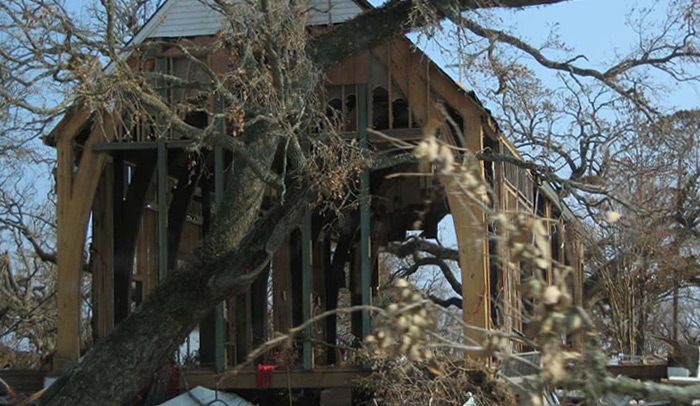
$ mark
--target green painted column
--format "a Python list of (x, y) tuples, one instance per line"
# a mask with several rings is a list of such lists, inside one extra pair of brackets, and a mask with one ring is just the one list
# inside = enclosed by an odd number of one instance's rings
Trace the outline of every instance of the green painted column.
[[(361, 287), (362, 305), (370, 305), (371, 263), (370, 208), (370, 183), (369, 170), (363, 170), (360, 181), (360, 211), (361, 219), (360, 223), (361, 231)], [(368, 106), (368, 100), (367, 85), (363, 84), (358, 85), (358, 127), (361, 147), (365, 156), (368, 155), (368, 146), (367, 130), (368, 122), (367, 118)], [(369, 311), (362, 311), (362, 331), (363, 339), (369, 335), (371, 331), (371, 323)]]
[[(168, 173), (166, 140), (163, 117), (157, 119), (158, 136), (157, 143), (157, 201), (158, 205), (157, 222), (158, 258), (158, 280), (162, 281), (167, 277), (168, 255), (168, 244), (167, 221), (168, 214), (167, 201)], [(156, 71), (160, 73), (165, 73), (166, 69), (166, 62), (165, 58), (156, 58)], [(163, 80), (159, 79), (157, 85), (161, 98), (166, 99), (166, 93)], [(153, 48), (149, 52), (156, 52)]]
[[(225, 346), (226, 340), (226, 336), (224, 318), (224, 312), (225, 302), (222, 302), (215, 307), (215, 364), (217, 372), (224, 372), (226, 364), (226, 350)], [(215, 205), (217, 211), (221, 206), (223, 200), (225, 184), (224, 179), (224, 150), (217, 145), (214, 150), (215, 192)], [(223, 106), (219, 97), (216, 97), (214, 109), (217, 113), (221, 111)], [(216, 124), (218, 132), (224, 132), (223, 122), (220, 118)]]
[(168, 233), (167, 226), (168, 208), (167, 195), (168, 179), (167, 150), (164, 136), (162, 134), (157, 141), (157, 200), (158, 206), (157, 221), (158, 233), (157, 231), (158, 247), (158, 278), (161, 282), (166, 278), (168, 270)]

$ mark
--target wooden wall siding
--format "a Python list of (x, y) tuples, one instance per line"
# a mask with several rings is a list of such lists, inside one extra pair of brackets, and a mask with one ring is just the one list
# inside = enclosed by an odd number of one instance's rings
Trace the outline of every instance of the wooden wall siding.
[[(83, 254), (87, 224), (96, 191), (106, 159), (106, 154), (93, 151), (91, 146), (104, 140), (111, 140), (114, 135), (113, 118), (106, 113), (90, 131), (80, 162), (80, 165), (74, 173), (73, 139), (84, 124), (74, 123), (72, 119), (67, 122), (57, 138), (58, 160), (57, 176), (58, 270), (58, 335), (54, 366), (58, 369), (63, 369), (71, 365), (80, 357), (80, 288)], [(75, 119), (85, 118), (86, 115), (77, 114)]]
[(363, 51), (356, 56), (342, 62), (330, 70), (326, 75), (326, 79), (329, 85), (343, 85), (363, 83), (367, 83), (369, 79), (369, 54), (367, 51)]

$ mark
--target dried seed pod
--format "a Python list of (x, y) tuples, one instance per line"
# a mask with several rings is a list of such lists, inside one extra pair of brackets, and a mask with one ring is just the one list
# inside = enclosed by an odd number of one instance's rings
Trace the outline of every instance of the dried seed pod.
[(543, 303), (546, 305), (554, 305), (559, 302), (562, 295), (558, 287), (554, 286), (547, 286), (544, 290), (542, 297)]

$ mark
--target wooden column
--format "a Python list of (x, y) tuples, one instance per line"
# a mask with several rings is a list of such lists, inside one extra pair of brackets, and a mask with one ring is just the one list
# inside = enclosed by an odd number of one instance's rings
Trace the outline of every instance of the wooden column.
[[(330, 236), (321, 233), (313, 240), (312, 285), (312, 310), (316, 308), (319, 312), (326, 309), (326, 281), (329, 277), (331, 267), (330, 260), (330, 253), (331, 243)], [(325, 323), (321, 322), (314, 325), (314, 340), (319, 343), (326, 343), (326, 336)], [(314, 351), (314, 364), (321, 364), (328, 363), (326, 355), (322, 360), (319, 355), (319, 351)], [(317, 344), (315, 348), (320, 350), (320, 354), (327, 354), (330, 349), (327, 349), (322, 345)], [(311, 316), (315, 315), (313, 311)]]
[[(488, 252), (487, 227), (484, 212), (463, 191), (455, 176), (445, 176), (443, 178), (457, 238), (462, 287), (463, 305), (463, 321), (472, 326), (486, 329), (490, 328), (489, 317), (490, 313)], [(472, 151), (482, 150), (482, 131), (480, 115), (466, 111), (462, 113), (465, 118), (465, 127), (463, 131), (467, 148)], [(465, 334), (470, 338), (480, 342), (484, 335), (468, 329)], [(480, 174), (483, 178), (483, 166)]]
[(286, 334), (291, 326), (291, 303), (292, 299), (291, 280), (291, 272), (290, 265), (291, 261), (290, 244), (289, 235), (279, 247), (273, 258), (273, 266), (272, 270), (273, 278), (273, 320), (275, 331)]
[(105, 337), (113, 327), (114, 323), (113, 260), (113, 238), (114, 234), (113, 221), (113, 164), (107, 164), (101, 177), (95, 197), (93, 205), (92, 234), (92, 250), (91, 254), (93, 278), (92, 284), (93, 300), (94, 337), (98, 338)]
[(250, 303), (250, 290), (240, 294), (235, 297), (234, 313), (235, 323), (236, 362), (239, 364), (245, 362), (251, 349), (252, 333)]
[(267, 338), (268, 308), (268, 284), (270, 273), (270, 264), (267, 264), (251, 286), (251, 318), (252, 340), (252, 346), (255, 348), (265, 343)]
[[(127, 318), (131, 310), (131, 286), (136, 246), (141, 217), (147, 192), (152, 180), (156, 164), (149, 155), (144, 155), (139, 159), (132, 171), (131, 181), (128, 187), (125, 199), (122, 203), (122, 216), (115, 225), (114, 266), (114, 298), (115, 322), (118, 323)], [(121, 177), (121, 173), (117, 173), (116, 177)]]
[[(225, 302), (221, 302), (209, 313), (200, 321), (200, 356), (202, 356), (202, 362), (213, 362), (217, 371), (222, 372), (225, 368), (228, 358), (234, 362), (236, 358), (234, 353), (227, 357), (226, 348), (226, 328), (224, 320), (224, 312)], [(221, 147), (214, 147), (214, 180), (213, 184), (214, 198), (214, 213), (220, 207), (223, 199), (225, 179), (224, 166), (224, 152)], [(202, 188), (202, 208), (204, 215), (203, 234), (206, 235), (209, 231), (212, 211), (210, 199), (211, 185), (208, 181)], [(235, 314), (236, 306), (232, 306), (231, 314)], [(235, 331), (231, 331), (231, 337), (235, 338)]]
[(77, 361), (80, 355), (80, 316), (81, 300), (80, 289), (86, 228), (94, 196), (108, 155), (92, 150), (92, 144), (113, 138), (114, 130), (111, 116), (105, 114), (93, 128), (86, 142), (78, 168), (74, 171), (73, 139), (89, 117), (89, 112), (81, 109), (63, 124), (59, 125), (59, 132), (57, 138), (57, 168), (58, 278), (57, 290), (58, 316), (56, 355), (54, 359), (54, 368), (60, 370), (68, 367)]

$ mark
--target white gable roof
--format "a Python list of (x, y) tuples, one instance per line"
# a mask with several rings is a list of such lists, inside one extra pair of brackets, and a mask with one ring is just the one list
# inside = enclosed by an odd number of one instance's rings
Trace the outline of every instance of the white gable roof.
[[(130, 48), (136, 47), (148, 38), (175, 38), (214, 35), (223, 25), (225, 17), (208, 5), (211, 0), (167, 0), (155, 13), (139, 31), (129, 43)], [(345, 22), (361, 13), (363, 9), (353, 0), (309, 0), (309, 20), (308, 25), (321, 25)], [(115, 64), (110, 61), (105, 67), (105, 72), (110, 73), (115, 69)], [(120, 56), (124, 60), (128, 58), (132, 51), (131, 48)]]
[(234, 393), (218, 392), (213, 390), (199, 386), (198, 386), (164, 403), (162, 403), (158, 406), (187, 406), (210, 405), (246, 406), (254, 406), (249, 402)]
[[(168, 0), (145, 26), (135, 39), (137, 44), (147, 38), (164, 38), (189, 37), (214, 34), (223, 24), (224, 17), (204, 2), (208, 0)], [(309, 25), (322, 25), (332, 23), (339, 23), (349, 20), (363, 11), (354, 0), (309, 0)]]

